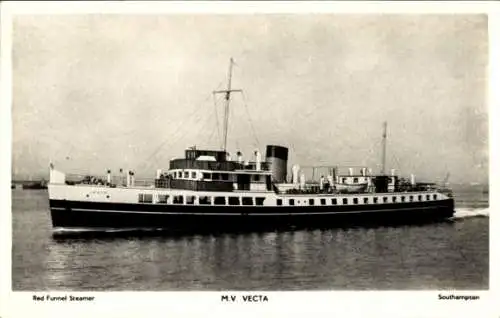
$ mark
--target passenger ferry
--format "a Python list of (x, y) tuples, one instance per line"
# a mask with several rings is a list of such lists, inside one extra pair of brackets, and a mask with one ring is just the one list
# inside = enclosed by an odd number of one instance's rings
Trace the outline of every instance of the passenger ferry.
[[(50, 180), (48, 186), (51, 216), (54, 234), (83, 231), (157, 229), (175, 232), (187, 232), (234, 230), (288, 229), (310, 227), (331, 227), (347, 224), (381, 223), (386, 224), (422, 222), (441, 220), (452, 217), (454, 213), (454, 200), (450, 190), (433, 184), (416, 182), (414, 176), (408, 180), (398, 177), (393, 170), (388, 174), (382, 169), (381, 173), (375, 174), (366, 167), (361, 168), (359, 174), (353, 172), (353, 168), (349, 168), (349, 173), (339, 174), (339, 167), (333, 166), (327, 168), (328, 173), (318, 179), (306, 180), (303, 168), (295, 164), (288, 174), (288, 148), (278, 145), (267, 145), (263, 159), (260, 150), (255, 150), (250, 161), (245, 160), (239, 151), (234, 159), (226, 149), (227, 133), (227, 115), (231, 93), (238, 91), (231, 88), (231, 60), (227, 90), (213, 92), (225, 94), (226, 109), (224, 131), (224, 147), (218, 150), (187, 148), (183, 158), (170, 160), (168, 170), (157, 169), (155, 180), (136, 180), (135, 171), (128, 170), (113, 174), (110, 170), (102, 177), (82, 176), (78, 178), (58, 170), (50, 163)], [(385, 162), (385, 142), (386, 134), (384, 129), (383, 161)]]

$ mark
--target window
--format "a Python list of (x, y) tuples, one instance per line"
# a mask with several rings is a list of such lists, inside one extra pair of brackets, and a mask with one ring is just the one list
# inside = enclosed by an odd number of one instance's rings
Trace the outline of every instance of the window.
[(220, 174), (218, 173), (213, 173), (212, 176), (212, 180), (219, 180), (220, 176)]
[(280, 206), (282, 205), (282, 199), (277, 199), (277, 205)]
[(373, 203), (376, 204), (378, 203), (378, 197), (374, 197), (373, 199)]
[(401, 202), (405, 202), (405, 197), (403, 196), (401, 196)]
[(388, 199), (387, 197), (383, 197), (383, 203), (387, 203)]
[(409, 197), (410, 202), (413, 202), (413, 198), (414, 199), (412, 195), (410, 196)]
[(433, 196), (434, 201), (435, 200), (437, 200), (437, 195), (435, 193)]
[(231, 205), (240, 205), (240, 201), (239, 197), (229, 197), (228, 200), (228, 204)]
[(293, 206), (295, 202), (294, 203), (294, 199), (289, 199), (289, 205), (292, 206)]
[(194, 204), (195, 202), (195, 196), (186, 196), (186, 204)]
[(211, 174), (209, 173), (203, 173), (203, 179), (211, 179)]
[(174, 196), (173, 199), (173, 203), (176, 204), (183, 204), (183, 196), (181, 196), (177, 195), (179, 196)]
[(337, 205), (337, 199), (331, 199), (332, 206), (333, 205)]
[(394, 195), (392, 198), (392, 202), (394, 203), (398, 200), (397, 199)]
[(151, 194), (139, 194), (138, 202), (139, 201), (141, 203), (152, 203), (153, 195)]
[(192, 179), (196, 179), (196, 172), (192, 171), (194, 172), (191, 172), (191, 177)]
[(253, 201), (251, 197), (243, 197), (242, 200), (242, 204), (248, 206), (249, 206), (253, 205)]
[(426, 195), (426, 200), (430, 200), (430, 195)]
[(422, 195), (418, 195), (418, 201), (422, 201)]
[(226, 198), (224, 197), (215, 197), (214, 200), (214, 204), (217, 205), (225, 205), (226, 203)]
[(358, 179), (356, 176), (353, 180), (353, 183), (358, 183)]
[(314, 199), (309, 199), (309, 205), (314, 205)]
[(353, 198), (353, 204), (358, 204), (358, 198)]
[(253, 175), (253, 181), (259, 181), (260, 180), (260, 176), (258, 175)]
[(348, 202), (347, 198), (343, 198), (343, 204), (348, 204)]
[(254, 200), (256, 200), (256, 205), (262, 206), (264, 202), (265, 198), (261, 197), (258, 197)]
[(160, 194), (159, 196), (158, 194), (158, 203), (165, 203), (163, 204), (167, 203), (168, 197), (169, 197), (168, 195), (164, 195)]
[(185, 179), (189, 178), (189, 172), (187, 171), (184, 172), (184, 177)]
[(326, 199), (322, 198), (324, 199), (320, 199), (320, 201), (321, 205), (326, 205)]
[(364, 198), (363, 200), (364, 204), (368, 204), (368, 198)]
[(346, 183), (347, 179), (348, 178), (343, 177), (345, 178), (342, 178), (342, 183)]
[(226, 173), (224, 173), (220, 175), (222, 180), (228, 181), (227, 180), (229, 179), (229, 175)]
[(203, 197), (199, 197), (199, 204), (202, 205), (210, 205), (211, 203), (211, 197), (207, 196), (201, 196)]

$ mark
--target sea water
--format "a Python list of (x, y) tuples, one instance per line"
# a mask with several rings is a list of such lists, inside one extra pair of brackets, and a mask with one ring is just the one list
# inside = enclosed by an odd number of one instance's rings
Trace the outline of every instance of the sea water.
[(488, 194), (481, 189), (470, 187), (463, 187), (455, 191), (456, 212), (452, 222), (413, 226), (383, 227), (352, 227), (318, 230), (233, 234), (169, 236), (162, 234), (149, 235), (113, 236), (89, 238), (81, 237), (60, 239), (52, 237), (47, 190), (12, 190), (12, 290), (133, 291), (171, 291), (274, 290), (395, 290), (454, 289), (488, 289), (489, 271), (489, 219)]

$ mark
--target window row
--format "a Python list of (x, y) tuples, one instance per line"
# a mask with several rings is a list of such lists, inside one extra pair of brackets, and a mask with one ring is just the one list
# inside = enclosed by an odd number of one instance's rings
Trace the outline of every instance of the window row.
[[(213, 197), (211, 196), (196, 196), (172, 195), (174, 196), (159, 194), (156, 203), (165, 204), (186, 204), (190, 205), (194, 204), (205, 205), (229, 205), (236, 206), (238, 205), (251, 206), (255, 205), (260, 206), (264, 205), (265, 197), (242, 197), (228, 196), (230, 197), (218, 196)], [(153, 194), (138, 194), (138, 203), (153, 203)], [(169, 197), (171, 197), (171, 202), (169, 202)]]
[[(243, 197), (231, 196), (227, 197), (223, 196), (195, 196), (173, 195), (171, 204), (187, 204), (191, 205), (196, 203), (200, 205), (227, 205), (236, 206), (240, 205), (249, 206), (255, 205), (259, 206), (263, 205), (265, 198), (263, 197)], [(319, 200), (319, 205), (336, 205), (341, 203), (342, 205), (353, 204), (369, 204), (407, 202), (423, 201), (424, 200), (428, 201), (431, 200), (431, 194), (424, 195), (418, 195), (382, 197), (346, 198), (330, 198), (328, 204), (326, 198), (315, 199), (311, 198), (302, 202), (304, 203), (308, 202), (311, 205), (315, 205), (317, 200)], [(153, 203), (153, 194), (141, 194), (138, 195), (138, 203)], [(169, 195), (159, 194), (156, 203), (167, 204), (169, 203)], [(288, 206), (293, 206), (301, 200), (292, 198), (288, 198)], [(275, 203), (279, 206), (283, 206), (283, 199), (277, 199)], [(437, 194), (433, 194), (432, 199), (437, 201)]]
[[(169, 173), (168, 173), (172, 178), (177, 179), (191, 179), (198, 180), (200, 175), (202, 180), (225, 181), (236, 181), (236, 175), (234, 174), (214, 172), (215, 173), (206, 172), (200, 173), (201, 175), (198, 174), (197, 171), (174, 171)], [(255, 174), (251, 176), (251, 181), (263, 181), (261, 175)]]
[[(358, 198), (352, 198), (350, 203), (348, 198), (344, 198), (340, 199), (336, 198), (331, 198), (329, 204), (336, 205), (342, 202), (343, 205), (352, 204), (361, 204), (359, 203), (367, 204), (374, 203), (372, 204), (385, 203), (389, 203), (389, 197), (372, 197), (371, 199), (365, 196), (362, 201)], [(431, 200), (431, 196), (432, 195), (428, 194), (424, 196), (420, 195), (400, 196), (399, 202), (406, 202), (423, 201), (424, 199), (427, 201)], [(288, 206), (294, 206), (296, 202), (300, 200), (290, 198), (288, 201)], [(322, 197), (319, 201), (320, 205), (327, 205), (327, 199)], [(308, 201), (309, 205), (315, 205), (315, 199), (311, 197)], [(283, 199), (277, 199), (276, 203), (279, 207), (283, 205)], [(391, 199), (392, 203), (398, 202), (398, 196), (392, 196)], [(437, 200), (437, 194), (433, 194), (432, 197), (433, 200)], [(303, 202), (307, 202), (305, 199)]]

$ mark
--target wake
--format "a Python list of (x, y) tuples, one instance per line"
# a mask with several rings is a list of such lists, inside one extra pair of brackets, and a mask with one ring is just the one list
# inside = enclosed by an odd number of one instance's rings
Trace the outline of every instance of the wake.
[(456, 207), (454, 216), (450, 219), (462, 219), (476, 217), (489, 217), (489, 208), (457, 208)]

